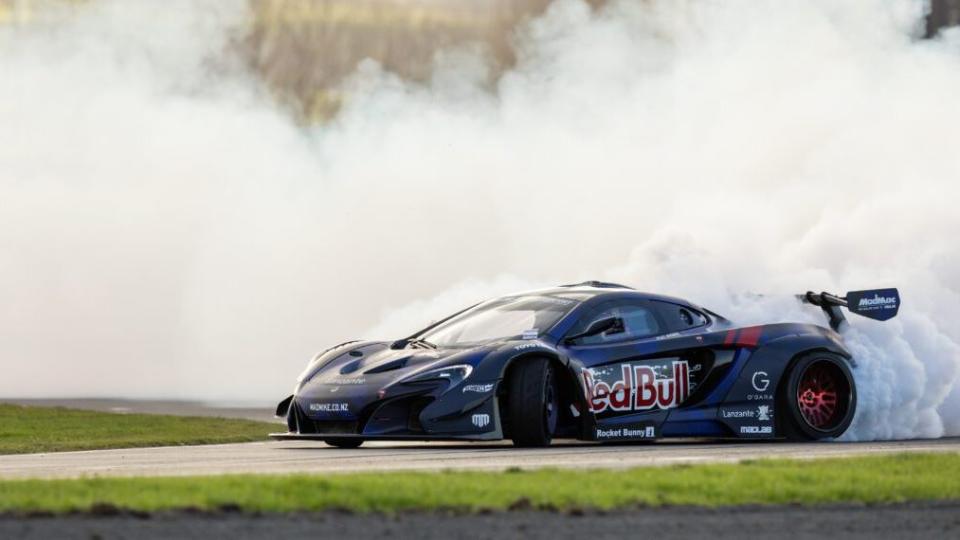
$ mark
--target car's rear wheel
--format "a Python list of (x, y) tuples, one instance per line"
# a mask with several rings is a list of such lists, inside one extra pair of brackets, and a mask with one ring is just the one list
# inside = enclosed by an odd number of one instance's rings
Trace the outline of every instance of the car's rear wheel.
[(339, 448), (343, 448), (348, 449), (360, 447), (363, 443), (363, 439), (351, 438), (330, 438), (324, 440), (324, 443)]
[(553, 364), (547, 358), (529, 358), (520, 360), (511, 370), (508, 376), (508, 412), (510, 424), (510, 436), (515, 446), (523, 447), (537, 447), (549, 445), (556, 430), (560, 412), (559, 403), (559, 396)]
[(845, 359), (832, 353), (819, 352), (801, 356), (794, 363), (779, 397), (781, 410), (787, 413), (781, 416), (781, 426), (788, 439), (807, 441), (834, 438), (843, 434), (849, 426), (855, 413), (857, 400), (855, 384)]

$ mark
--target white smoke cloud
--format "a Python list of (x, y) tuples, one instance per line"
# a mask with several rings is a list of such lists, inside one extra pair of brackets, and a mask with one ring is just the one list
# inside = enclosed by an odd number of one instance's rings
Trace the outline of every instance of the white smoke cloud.
[(520, 61), (490, 93), (483, 88), (485, 65), (466, 51), (443, 55), (429, 85), (407, 84), (366, 61), (350, 84), (352, 99), (335, 123), (315, 130), (298, 130), (225, 55), (228, 37), (244, 14), (216, 3), (178, 1), (160, 16), (145, 2), (103, 1), (56, 24), (56, 32), (0, 29), (0, 278), (3, 284), (0, 395), (108, 395), (253, 399), (281, 397), (312, 351), (353, 337), (399, 337), (431, 320), (495, 293), (598, 277), (686, 297), (742, 321), (821, 319), (791, 302), (745, 300), (745, 291), (775, 295), (899, 285), (905, 302), (899, 319), (885, 323), (856, 319), (848, 339), (857, 355), (861, 408), (850, 438), (933, 436), (959, 432), (960, 325), (954, 323), (960, 292), (956, 180), (960, 175), (953, 134), (960, 121), (960, 40), (916, 41), (923, 5), (915, 1), (617, 2), (597, 13), (575, 0), (558, 0), (517, 37)]

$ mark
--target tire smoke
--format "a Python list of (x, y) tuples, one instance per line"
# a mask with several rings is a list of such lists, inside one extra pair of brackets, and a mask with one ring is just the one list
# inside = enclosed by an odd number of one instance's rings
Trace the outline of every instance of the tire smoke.
[(857, 357), (860, 406), (850, 439), (929, 437), (960, 433), (960, 324), (960, 264), (956, 132), (960, 117), (960, 36), (918, 41), (925, 4), (911, 0), (645, 1), (615, 1), (596, 12), (578, 0), (556, 0), (545, 15), (517, 31), (518, 64), (489, 88), (484, 58), (469, 51), (444, 51), (429, 84), (411, 84), (364, 61), (346, 89), (350, 98), (335, 122), (316, 128), (298, 127), (229, 55), (231, 39), (245, 18), (239, 3), (176, 0), (159, 12), (145, 2), (100, 1), (41, 28), (0, 28), (0, 273), (4, 294), (0, 309), (0, 396), (113, 396), (250, 400), (282, 398), (312, 352), (348, 338), (394, 338), (490, 294), (586, 279), (604, 279), (689, 298), (738, 321), (823, 320), (818, 311), (795, 304), (788, 294), (897, 286), (904, 297), (900, 317), (885, 323), (853, 318), (847, 340)]

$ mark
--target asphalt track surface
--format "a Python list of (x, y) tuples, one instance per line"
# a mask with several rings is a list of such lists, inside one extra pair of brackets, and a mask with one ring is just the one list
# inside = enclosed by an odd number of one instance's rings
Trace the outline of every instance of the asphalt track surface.
[[(369, 442), (359, 449), (336, 449), (318, 441), (268, 441), (256, 443), (85, 451), (0, 456), (0, 478), (67, 478), (87, 476), (165, 476), (244, 473), (337, 473), (375, 471), (504, 470), (510, 468), (618, 468), (735, 461), (775, 457), (808, 459), (907, 452), (960, 452), (960, 438), (854, 443), (810, 443), (674, 440), (621, 445), (558, 441), (548, 449), (514, 449), (509, 443)], [(265, 407), (236, 407), (177, 401), (53, 399), (47, 400), (3, 400), (27, 405), (60, 406), (126, 413), (152, 413), (270, 419), (272, 410)], [(278, 422), (277, 432), (285, 428)]]
[(165, 476), (243, 473), (335, 473), (401, 470), (416, 471), (529, 469), (544, 467), (577, 468), (616, 468), (721, 462), (777, 457), (806, 459), (911, 452), (960, 452), (960, 437), (934, 440), (855, 443), (811, 443), (712, 441), (668, 441), (621, 445), (568, 442), (541, 449), (515, 449), (508, 443), (369, 443), (358, 449), (336, 449), (318, 441), (275, 441), (216, 445), (104, 450), (0, 456), (0, 478), (65, 478), (87, 476)]
[[(361, 515), (333, 512), (268, 515), (247, 514), (229, 511), (209, 513), (182, 511), (152, 514), (106, 511), (56, 516), (0, 515), (0, 538), (196, 538), (229, 537), (239, 540), (250, 538), (308, 537), (319, 538), (416, 538), (433, 539), (592, 538), (655, 537), (661, 539), (695, 538), (732, 539), (746, 538), (813, 539), (842, 536), (847, 540), (909, 538), (960, 538), (960, 501), (871, 506), (857, 505), (738, 507), (717, 509), (684, 507), (630, 508), (610, 512), (582, 511), (550, 512), (525, 509), (464, 515), (432, 512)], [(563, 442), (546, 449), (514, 449), (507, 443), (369, 443), (355, 450), (336, 449), (319, 442), (283, 441), (224, 445), (153, 448), (0, 456), (0, 478), (65, 478), (83, 476), (127, 476), (250, 473), (332, 473), (397, 470), (435, 471), (448, 469), (499, 470), (510, 468), (566, 467), (575, 468), (654, 466), (681, 463), (733, 462), (748, 459), (780, 457), (808, 459), (907, 452), (960, 452), (960, 438), (887, 442), (795, 444), (778, 442), (698, 441), (667, 441), (629, 445), (605, 445)], [(23, 400), (35, 405), (56, 405), (112, 411), (220, 416), (269, 419), (269, 410), (259, 407), (221, 407), (181, 402), (132, 402), (112, 400)]]
[(550, 539), (567, 538), (590, 539), (655, 538), (662, 540), (685, 538), (737, 539), (760, 538), (819, 540), (841, 537), (846, 540), (956, 538), (960, 535), (960, 502), (872, 506), (838, 505), (811, 507), (786, 506), (770, 507), (741, 507), (717, 509), (682, 507), (624, 509), (613, 512), (572, 512), (520, 511), (462, 515), (425, 512), (393, 515), (359, 515), (330, 512), (313, 514), (272, 515), (175, 513), (151, 515), (82, 515), (34, 518), (0, 517), (0, 538), (46, 539), (51, 538), (78, 539), (230, 538), (236, 540), (255, 538), (412, 538), (446, 540), (467, 539)]

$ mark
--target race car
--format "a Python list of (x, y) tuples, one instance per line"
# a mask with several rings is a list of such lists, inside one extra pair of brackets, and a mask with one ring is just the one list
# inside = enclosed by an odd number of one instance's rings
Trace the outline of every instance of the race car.
[(640, 292), (618, 284), (591, 281), (499, 297), (462, 310), (404, 339), (392, 341), (357, 341), (340, 344), (315, 356), (298, 379), (294, 394), (279, 403), (275, 414), (285, 419), (289, 432), (272, 434), (272, 438), (321, 440), (334, 447), (357, 447), (367, 440), (449, 440), (490, 441), (509, 439), (521, 447), (546, 446), (559, 437), (603, 442), (642, 441), (671, 437), (814, 440), (837, 438), (849, 427), (857, 406), (857, 391), (852, 372), (857, 365), (839, 333), (847, 323), (841, 308), (879, 321), (897, 315), (901, 300), (896, 288), (850, 292), (845, 296), (808, 292), (799, 298), (825, 311), (830, 328), (796, 322), (741, 327), (712, 311), (682, 299)]

